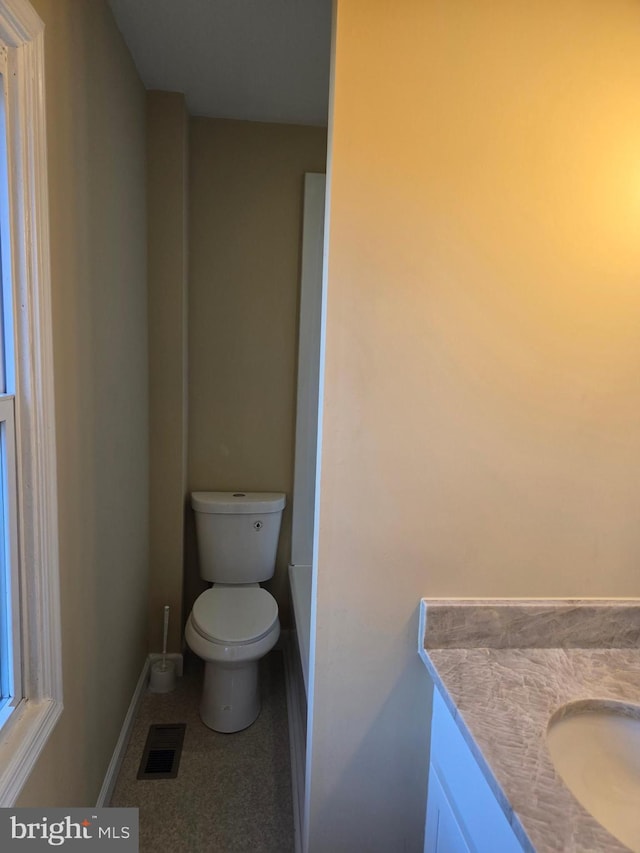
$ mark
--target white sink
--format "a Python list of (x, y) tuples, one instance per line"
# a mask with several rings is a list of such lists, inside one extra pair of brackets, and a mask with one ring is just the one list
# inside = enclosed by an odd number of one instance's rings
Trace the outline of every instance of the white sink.
[(555, 767), (565, 783), (585, 809), (611, 833), (634, 851), (640, 851), (640, 707), (617, 702), (584, 700), (564, 706), (551, 719), (547, 733), (547, 745)]

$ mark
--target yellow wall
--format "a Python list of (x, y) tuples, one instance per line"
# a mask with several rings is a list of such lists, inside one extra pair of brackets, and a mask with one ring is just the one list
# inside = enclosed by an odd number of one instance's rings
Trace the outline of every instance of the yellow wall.
[(64, 712), (18, 801), (20, 806), (94, 805), (145, 657), (147, 636), (148, 492), (147, 339), (145, 183), (145, 93), (105, 1), (32, 0), (46, 25), (45, 33), (52, 280), (64, 693)]
[(640, 6), (623, 0), (562, 0), (548, 4), (506, 1), (404, 2), (401, 11), (382, 0), (338, 0), (333, 123), (327, 316), (310, 823), (311, 852), (421, 850), (426, 769), (427, 689), (416, 651), (418, 599), (423, 595), (478, 596), (623, 596), (640, 594), (640, 502), (640, 111)]
[(174, 652), (182, 651), (183, 542), (187, 468), (187, 260), (188, 253), (187, 214), (188, 190), (188, 119), (183, 94), (154, 91), (147, 93), (147, 180), (149, 303), (149, 364), (150, 468), (149, 508), (150, 518), (149, 650), (157, 653), (162, 647), (163, 606), (169, 604), (171, 609), (168, 649)]
[[(322, 128), (195, 118), (190, 124), (189, 405), (189, 488), (207, 490), (284, 491), (289, 497), (280, 538), (276, 574), (270, 586), (281, 607), (281, 620), (288, 621), (287, 564), (289, 560), (295, 417), (298, 303), (304, 172), (325, 170), (326, 130)], [(187, 566), (186, 608), (201, 587), (193, 554), (193, 520), (189, 512), (191, 556)]]

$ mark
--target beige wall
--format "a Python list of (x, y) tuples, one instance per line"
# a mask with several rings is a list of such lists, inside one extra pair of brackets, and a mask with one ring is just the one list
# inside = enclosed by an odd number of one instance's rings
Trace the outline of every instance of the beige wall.
[[(194, 118), (190, 130), (189, 435), (189, 488), (193, 489), (285, 491), (291, 498), (295, 418), (298, 296), (304, 171), (325, 171), (326, 130), (319, 128)], [(280, 603), (283, 622), (288, 620), (287, 565), (289, 559), (291, 504), (284, 515), (276, 573), (270, 588)], [(187, 567), (187, 609), (200, 586), (193, 556), (193, 528), (189, 513), (191, 554)]]
[(20, 798), (19, 806), (94, 805), (146, 653), (147, 629), (148, 497), (147, 331), (145, 201), (145, 93), (106, 4), (100, 0), (32, 0), (46, 25), (45, 33), (52, 274), (64, 690), (64, 712)]
[(149, 649), (156, 652), (162, 649), (163, 605), (171, 606), (169, 651), (181, 651), (182, 642), (183, 542), (186, 486), (187, 422), (187, 288), (188, 222), (187, 218), (188, 180), (188, 119), (183, 95), (177, 93), (147, 92), (147, 194), (148, 216), (149, 326), (149, 345), (150, 483), (149, 497), (150, 533)]
[(401, 15), (384, 0), (338, 0), (331, 185), (327, 323), (310, 810), (310, 852), (422, 850), (428, 718), (426, 676), (416, 656), (417, 609), (420, 596), (631, 596), (640, 594), (640, 370), (640, 154), (640, 7), (622, 0), (563, 0), (555, 3), (487, 2), (406, 2)]

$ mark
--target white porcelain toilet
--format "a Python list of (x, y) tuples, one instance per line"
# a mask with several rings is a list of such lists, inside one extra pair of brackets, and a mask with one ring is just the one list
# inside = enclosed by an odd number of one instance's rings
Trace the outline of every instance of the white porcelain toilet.
[(195, 492), (190, 497), (195, 516), (201, 578), (213, 583), (212, 587), (201, 594), (195, 602), (186, 624), (185, 637), (190, 648), (206, 662), (200, 716), (208, 727), (220, 732), (235, 732), (250, 726), (258, 716), (260, 709), (258, 661), (274, 647), (280, 634), (277, 602), (259, 583), (273, 577), (282, 514), (287, 498), (281, 493)]

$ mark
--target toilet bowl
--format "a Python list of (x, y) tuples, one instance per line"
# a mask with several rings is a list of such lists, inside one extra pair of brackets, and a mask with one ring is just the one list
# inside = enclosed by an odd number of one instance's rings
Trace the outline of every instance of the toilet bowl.
[(277, 603), (268, 591), (260, 587), (258, 583), (273, 576), (282, 514), (286, 499), (281, 493), (251, 493), (193, 492), (190, 500), (196, 516), (196, 530), (201, 576), (214, 584), (197, 598), (187, 621), (185, 636), (187, 644), (205, 663), (204, 683), (200, 706), (200, 716), (205, 725), (217, 731), (228, 733), (238, 731), (252, 724), (261, 710), (258, 677), (258, 662), (277, 642), (280, 632)]
[(277, 644), (280, 632), (277, 603), (270, 593), (258, 586), (233, 586), (215, 585), (198, 596), (187, 623), (185, 637), (190, 648), (205, 661), (204, 685), (200, 705), (200, 716), (206, 726), (220, 732), (230, 733), (246, 728), (254, 722), (260, 712), (260, 699), (258, 677), (258, 661)]

